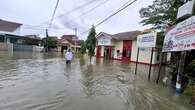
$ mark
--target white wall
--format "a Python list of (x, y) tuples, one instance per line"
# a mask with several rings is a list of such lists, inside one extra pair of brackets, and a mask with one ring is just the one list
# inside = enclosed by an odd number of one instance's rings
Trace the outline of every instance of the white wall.
[[(114, 49), (114, 58), (119, 59), (121, 59), (122, 55), (123, 45), (123, 41), (115, 41), (114, 43), (113, 41)], [(117, 55), (117, 50), (120, 50), (121, 56), (119, 58)]]
[[(146, 63), (148, 64), (150, 63), (151, 55), (151, 48), (143, 48), (141, 49), (140, 50), (139, 58), (138, 62)], [(117, 59), (122, 59), (123, 43), (123, 41), (112, 41), (111, 44), (113, 45), (114, 51), (114, 58)], [(132, 42), (132, 50), (131, 57), (131, 61), (136, 61), (137, 55), (137, 49), (138, 51), (137, 46), (137, 42), (138, 41), (134, 40)], [(154, 51), (153, 55), (153, 59), (152, 64), (156, 64), (160, 62), (158, 61), (157, 60), (157, 55), (158, 53)], [(104, 46), (101, 46), (101, 55), (103, 58), (104, 54)], [(120, 50), (121, 55), (119, 58), (117, 55), (117, 50)], [(96, 50), (95, 51), (96, 53)], [(160, 58), (159, 59), (160, 61)]]
[(101, 57), (105, 56), (104, 55), (104, 46), (101, 46)]
[(18, 28), (12, 33), (16, 34), (20, 34), (21, 30), (20, 26), (19, 28)]
[[(149, 64), (150, 63), (151, 55), (151, 50), (153, 49), (149, 48), (141, 48), (139, 54), (138, 62), (147, 63)], [(136, 61), (137, 55), (137, 50), (138, 50), (137, 46), (137, 42), (138, 41), (134, 40), (132, 42), (132, 48), (131, 61)], [(160, 62), (158, 61), (157, 60), (157, 52), (154, 52), (153, 55), (153, 59), (152, 64), (156, 64)]]

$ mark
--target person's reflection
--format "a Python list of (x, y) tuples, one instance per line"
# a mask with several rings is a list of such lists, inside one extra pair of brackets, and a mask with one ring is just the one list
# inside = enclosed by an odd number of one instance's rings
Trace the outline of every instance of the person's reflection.
[(70, 66), (69, 64), (65, 66), (65, 73), (64, 74), (68, 82), (70, 82), (71, 69), (71, 64)]

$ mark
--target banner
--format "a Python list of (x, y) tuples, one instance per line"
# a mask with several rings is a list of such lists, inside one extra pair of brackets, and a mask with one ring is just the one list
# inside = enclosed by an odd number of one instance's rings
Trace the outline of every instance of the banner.
[(169, 31), (166, 35), (164, 40), (163, 51), (163, 52), (176, 51), (182, 51), (195, 49), (195, 16), (192, 17), (176, 25), (176, 27)]
[(147, 34), (139, 35), (137, 38), (137, 47), (155, 47), (156, 45), (156, 41), (157, 33), (151, 33)]
[(111, 44), (111, 39), (106, 37), (100, 37), (98, 40), (98, 45), (110, 46)]
[(179, 7), (177, 15), (177, 19), (187, 16), (189, 16), (193, 14), (194, 8), (194, 0), (190, 1), (189, 1), (180, 7)]

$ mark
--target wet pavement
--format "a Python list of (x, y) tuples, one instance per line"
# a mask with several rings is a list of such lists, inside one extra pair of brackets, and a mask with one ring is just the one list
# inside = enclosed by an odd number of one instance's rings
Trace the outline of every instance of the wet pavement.
[(0, 52), (0, 110), (195, 110), (189, 103), (191, 98), (183, 95), (179, 96), (175, 95), (174, 89), (169, 87), (155, 84), (156, 74), (157, 68), (153, 68), (153, 73), (150, 81), (147, 80), (148, 69), (149, 67), (145, 65), (139, 65), (137, 75), (134, 75), (135, 64), (131, 63), (123, 63), (119, 61), (111, 61), (100, 59), (98, 60), (94, 59), (91, 66), (87, 57), (81, 57), (75, 58), (71, 65), (66, 65), (63, 56), (59, 53), (50, 53), (46, 54), (42, 53), (30, 53), (20, 52), (14, 53)]

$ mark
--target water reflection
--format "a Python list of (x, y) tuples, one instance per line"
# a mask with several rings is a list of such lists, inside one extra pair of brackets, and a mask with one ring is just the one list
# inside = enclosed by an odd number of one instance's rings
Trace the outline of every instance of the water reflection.
[(88, 65), (86, 71), (85, 69), (82, 73), (82, 81), (83, 89), (84, 93), (88, 96), (93, 96), (94, 95), (93, 82), (94, 84), (93, 79), (93, 66), (92, 65)]
[(66, 78), (67, 81), (70, 82), (71, 69), (71, 64), (67, 64), (66, 63), (65, 68), (64, 72), (65, 70), (64, 74)]
[(188, 103), (190, 99), (184, 95), (179, 97), (174, 95), (174, 90), (170, 88), (155, 84), (155, 73), (156, 69), (154, 66), (151, 81), (147, 81), (148, 69), (150, 67), (143, 65), (139, 65), (138, 74), (134, 76), (134, 70), (135, 64), (124, 63), (117, 61), (113, 61), (101, 59), (97, 59), (91, 64), (88, 63), (88, 58), (84, 56), (79, 56), (79, 58), (75, 58), (71, 65), (66, 65), (62, 54), (58, 53), (15, 53), (11, 54), (5, 53), (1, 53), (0, 58), (0, 110), (13, 110), (17, 109), (22, 110), (194, 110)]

